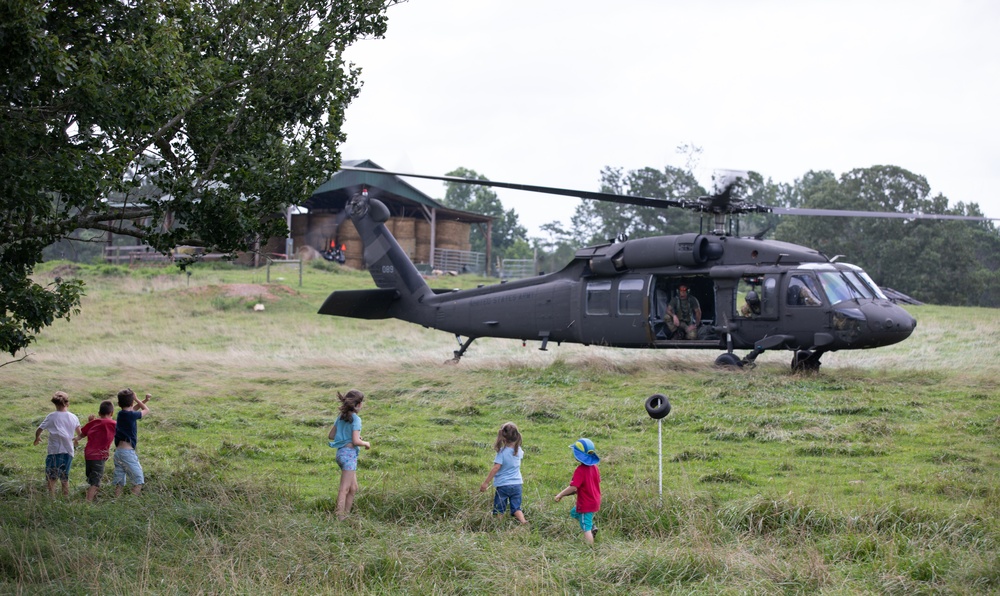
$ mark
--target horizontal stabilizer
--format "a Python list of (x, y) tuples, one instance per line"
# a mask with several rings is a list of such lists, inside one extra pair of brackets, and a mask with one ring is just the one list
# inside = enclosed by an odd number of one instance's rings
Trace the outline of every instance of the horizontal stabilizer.
[(336, 291), (330, 294), (318, 312), (321, 314), (366, 319), (380, 319), (389, 318), (388, 311), (390, 305), (399, 297), (396, 289), (371, 289), (369, 290), (354, 290)]

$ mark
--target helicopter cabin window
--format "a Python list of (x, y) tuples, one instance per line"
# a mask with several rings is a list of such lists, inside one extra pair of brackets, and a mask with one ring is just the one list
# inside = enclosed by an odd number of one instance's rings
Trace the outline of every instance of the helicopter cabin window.
[(606, 315), (610, 314), (611, 298), (611, 281), (594, 281), (587, 284), (586, 311), (588, 315)]
[(621, 315), (642, 315), (644, 292), (643, 294), (644, 283), (644, 279), (622, 279), (618, 285), (618, 313)]
[(741, 317), (754, 319), (759, 318), (775, 318), (777, 314), (778, 279), (776, 275), (749, 275), (741, 278), (737, 291), (737, 304), (736, 313)]
[(794, 274), (790, 276), (787, 288), (787, 304), (791, 306), (818, 306), (822, 304), (821, 295), (816, 280), (811, 275), (803, 274)]

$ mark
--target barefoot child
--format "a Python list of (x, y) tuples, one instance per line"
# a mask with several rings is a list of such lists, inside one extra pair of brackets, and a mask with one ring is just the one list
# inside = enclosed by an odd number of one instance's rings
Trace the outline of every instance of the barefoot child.
[(64, 391), (57, 391), (50, 400), (57, 410), (48, 414), (36, 430), (34, 445), (39, 445), (42, 430), (48, 430), (47, 454), (45, 462), (45, 472), (50, 495), (54, 497), (56, 489), (56, 481), (61, 481), (63, 496), (69, 496), (68, 477), (74, 455), (74, 437), (80, 430), (79, 418), (68, 410), (69, 397)]
[[(81, 437), (87, 437), (87, 443), (85, 447), (86, 475), (89, 486), (86, 495), (86, 501), (93, 501), (98, 492), (105, 469), (106, 462), (110, 455), (109, 450), (116, 432), (116, 422), (111, 418), (114, 412), (114, 405), (109, 399), (101, 402), (97, 418), (92, 413), (88, 418), (88, 422), (79, 432)], [(74, 445), (78, 444), (79, 438), (74, 439)]]
[(493, 509), (493, 513), (497, 515), (504, 514), (509, 503), (512, 516), (523, 525), (527, 522), (521, 509), (523, 480), (520, 471), (520, 466), (525, 452), (521, 449), (522, 437), (516, 425), (511, 422), (507, 422), (499, 429), (494, 448), (497, 454), (494, 460), (494, 464), (485, 481), (481, 484), (480, 492), (485, 492), (492, 480), (495, 490)]
[(594, 515), (600, 508), (601, 502), (600, 479), (600, 473), (597, 465), (600, 461), (592, 441), (586, 438), (581, 438), (571, 446), (574, 456), (579, 463), (574, 472), (570, 485), (555, 496), (555, 501), (559, 502), (562, 497), (572, 494), (576, 494), (576, 505), (570, 510), (570, 515), (578, 521), (586, 542), (592, 545), (597, 531), (594, 527)]
[(337, 449), (336, 460), (341, 470), (341, 475), (337, 503), (337, 518), (343, 521), (350, 513), (358, 486), (356, 475), (359, 447), (370, 448), (370, 443), (362, 440), (360, 436), (362, 422), (358, 413), (363, 405), (364, 396), (360, 391), (352, 389), (345, 395), (338, 394), (338, 398), (341, 403), (339, 416), (328, 435), (330, 447)]

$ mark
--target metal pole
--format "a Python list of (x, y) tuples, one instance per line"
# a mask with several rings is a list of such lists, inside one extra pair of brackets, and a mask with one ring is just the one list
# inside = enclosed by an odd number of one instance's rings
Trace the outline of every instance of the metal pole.
[(662, 419), (658, 419), (658, 440), (659, 446), (658, 450), (659, 454), (659, 498), (662, 505), (662, 493), (663, 477), (662, 454)]

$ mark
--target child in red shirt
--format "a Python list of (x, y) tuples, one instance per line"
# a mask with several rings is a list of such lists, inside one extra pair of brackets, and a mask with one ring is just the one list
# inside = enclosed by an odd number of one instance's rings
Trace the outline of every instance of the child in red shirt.
[(89, 485), (86, 495), (87, 501), (93, 501), (99, 489), (103, 475), (106, 461), (109, 457), (109, 449), (116, 431), (116, 422), (111, 417), (114, 412), (114, 405), (110, 400), (104, 400), (99, 407), (99, 417), (95, 417), (92, 413), (88, 418), (88, 422), (79, 432), (79, 436), (73, 442), (78, 443), (80, 437), (87, 437), (88, 441), (84, 450), (86, 463), (86, 474)]
[(575, 470), (570, 485), (554, 497), (557, 503), (563, 497), (575, 493), (577, 498), (576, 506), (571, 509), (570, 514), (573, 518), (578, 520), (585, 541), (589, 544), (593, 544), (597, 531), (594, 527), (593, 516), (601, 507), (600, 474), (598, 466), (600, 459), (596, 452), (594, 444), (590, 439), (582, 438), (571, 445), (574, 456), (580, 463)]

